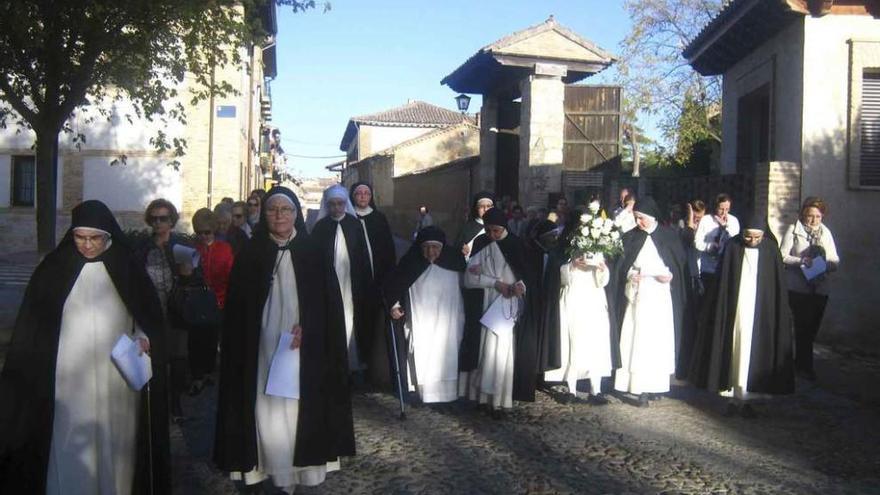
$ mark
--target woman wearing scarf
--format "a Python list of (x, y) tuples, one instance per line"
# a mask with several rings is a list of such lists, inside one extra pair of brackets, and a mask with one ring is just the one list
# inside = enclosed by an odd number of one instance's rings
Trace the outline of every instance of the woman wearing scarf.
[[(109, 209), (99, 201), (89, 199), (72, 210), (72, 225), (57, 248), (45, 257), (32, 276), (19, 311), (12, 342), (0, 380), (0, 465), (7, 469), (0, 473), (0, 493), (170, 493), (168, 420), (164, 376), (164, 322), (160, 303), (142, 264), (135, 259), (122, 232)], [(153, 378), (141, 392), (133, 391), (109, 358), (116, 341), (127, 334), (152, 358)]]
[(435, 226), (429, 226), (420, 231), (413, 246), (403, 257), (399, 266), (389, 277), (383, 290), (393, 320), (403, 321), (407, 345), (407, 375), (410, 391), (417, 391), (422, 401), (426, 403), (455, 401), (458, 394), (458, 352), (463, 332), (464, 318), (462, 298), (460, 288), (461, 273), (466, 269), (462, 255), (453, 248), (446, 245), (445, 233)]
[[(819, 197), (810, 197), (805, 200), (800, 212), (800, 219), (786, 231), (780, 247), (785, 268), (789, 292), (789, 301), (794, 321), (796, 345), (795, 365), (798, 372), (808, 379), (815, 380), (815, 373), (813, 367), (813, 342), (820, 328), (829, 293), (827, 274), (836, 270), (840, 261), (832, 234), (823, 221), (826, 211), (826, 203)], [(811, 268), (816, 258), (822, 258), (826, 265), (826, 271), (811, 279), (806, 278), (803, 267)]]
[[(342, 317), (331, 309), (327, 288), (327, 265), (306, 232), (299, 201), (288, 188), (276, 187), (267, 193), (261, 212), (260, 228), (235, 260), (230, 278), (224, 318), (214, 458), (220, 469), (231, 473), (232, 478), (251, 486), (269, 478), (273, 485), (291, 494), (297, 485), (316, 485), (323, 482), (327, 472), (339, 469), (338, 457), (354, 455), (354, 438), (350, 398), (348, 393), (346, 355)], [(284, 332), (292, 333), (290, 348), (299, 350), (299, 399), (266, 394), (270, 364)]]

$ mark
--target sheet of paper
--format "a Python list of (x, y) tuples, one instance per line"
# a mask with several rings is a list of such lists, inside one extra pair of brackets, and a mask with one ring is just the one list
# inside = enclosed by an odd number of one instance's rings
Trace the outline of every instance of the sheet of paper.
[(198, 266), (200, 258), (200, 256), (197, 250), (180, 244), (173, 245), (173, 256), (175, 263), (182, 264), (189, 264), (194, 268)]
[(498, 336), (502, 336), (511, 335), (515, 324), (519, 301), (517, 298), (510, 298), (498, 297), (490, 306), (481, 318), (480, 322)]
[(290, 346), (293, 340), (293, 333), (285, 331), (281, 335), (278, 346), (274, 354), (270, 367), (265, 393), (269, 395), (293, 399), (299, 399), (300, 393), (300, 348), (291, 350)]
[(140, 353), (140, 348), (137, 342), (128, 335), (123, 333), (116, 342), (111, 352), (111, 359), (117, 369), (130, 387), (136, 391), (140, 391), (144, 386), (152, 377), (151, 357), (146, 353)]
[(827, 264), (825, 258), (820, 256), (813, 259), (810, 268), (805, 265), (801, 265), (802, 273), (803, 271), (805, 277), (808, 281), (813, 279), (823, 274), (827, 271)]

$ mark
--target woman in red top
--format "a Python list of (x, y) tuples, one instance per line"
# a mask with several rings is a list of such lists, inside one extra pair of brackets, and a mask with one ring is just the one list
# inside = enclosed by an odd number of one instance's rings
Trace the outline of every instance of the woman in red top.
[[(214, 212), (207, 208), (202, 208), (193, 214), (192, 225), (197, 238), (196, 247), (200, 255), (199, 268), (205, 284), (214, 292), (220, 310), (224, 308), (230, 273), (234, 257), (231, 246), (227, 242), (215, 239), (218, 220)], [(192, 377), (192, 383), (189, 391), (189, 395), (197, 395), (205, 386), (213, 383), (211, 376), (215, 368), (218, 339), (218, 325), (190, 328), (188, 341), (190, 370)]]

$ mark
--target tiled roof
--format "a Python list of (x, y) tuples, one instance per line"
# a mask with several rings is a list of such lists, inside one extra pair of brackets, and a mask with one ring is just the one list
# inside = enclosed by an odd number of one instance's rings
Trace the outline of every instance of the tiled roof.
[(414, 100), (402, 106), (376, 113), (354, 117), (349, 120), (361, 124), (384, 125), (397, 125), (444, 126), (462, 123), (463, 117), (461, 113), (424, 102), (425, 101)]

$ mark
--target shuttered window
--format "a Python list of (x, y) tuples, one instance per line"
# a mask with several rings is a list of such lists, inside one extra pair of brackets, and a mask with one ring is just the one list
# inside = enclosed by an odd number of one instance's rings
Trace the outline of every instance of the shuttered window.
[(859, 185), (864, 186), (875, 186), (880, 187), (880, 69), (864, 70), (862, 84), (861, 110), (859, 126), (861, 137), (859, 175)]

